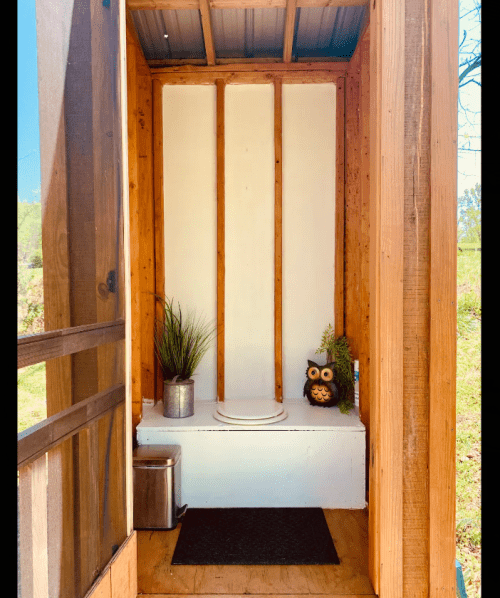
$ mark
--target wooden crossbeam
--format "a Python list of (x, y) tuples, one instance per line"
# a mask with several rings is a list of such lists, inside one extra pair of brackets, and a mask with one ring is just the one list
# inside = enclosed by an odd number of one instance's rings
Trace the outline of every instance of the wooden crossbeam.
[(287, 0), (286, 3), (285, 29), (284, 33), (283, 54), (283, 62), (290, 63), (292, 54), (296, 15), (297, 4), (297, 0)]
[(207, 65), (215, 65), (215, 50), (213, 38), (210, 10), (209, 0), (199, 0), (199, 7), (201, 15), (202, 25), (207, 61)]
[(250, 62), (227, 63), (205, 66), (190, 64), (173, 65), (163, 68), (155, 68), (152, 72), (153, 77), (159, 74), (186, 73), (200, 74), (205, 73), (219, 73), (219, 75), (235, 73), (262, 73), (279, 74), (280, 77), (286, 74), (301, 71), (327, 71), (343, 77), (346, 73), (349, 63), (342, 61), (320, 62), (296, 62), (292, 63), (276, 62), (258, 62), (254, 59)]
[(99, 323), (68, 328), (32, 335), (23, 336), (18, 338), (18, 368), (24, 367), (66, 355), (72, 354), (108, 343), (117, 341), (125, 338), (125, 325), (123, 320)]
[[(201, 0), (127, 0), (127, 8), (131, 10), (170, 10), (197, 9), (201, 10)], [(286, 0), (207, 0), (209, 7), (213, 9), (236, 8), (286, 8), (287, 4)], [(368, 6), (368, 0), (297, 0), (296, 7), (337, 7), (360, 6)]]
[(51, 449), (58, 445), (95, 421), (103, 417), (106, 413), (120, 405), (125, 401), (125, 384), (117, 384), (86, 399), (50, 417), (18, 434), (17, 455), (18, 469), (24, 467)]

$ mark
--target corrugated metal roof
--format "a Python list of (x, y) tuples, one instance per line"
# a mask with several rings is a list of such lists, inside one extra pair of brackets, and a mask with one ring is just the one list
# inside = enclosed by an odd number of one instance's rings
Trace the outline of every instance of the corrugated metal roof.
[(219, 58), (248, 57), (281, 57), (283, 52), (283, 43), (285, 16), (285, 8), (267, 8), (245, 9), (230, 8), (232, 9), (215, 9), (211, 10), (213, 32), (216, 55)]
[(351, 7), (327, 7), (323, 8), (317, 7), (299, 8), (296, 17), (296, 28), (293, 55), (297, 57), (337, 57), (347, 59), (351, 57), (355, 49), (358, 39), (367, 17), (367, 6), (353, 6)]
[[(200, 14), (199, 10), (185, 10), (135, 10), (131, 11), (132, 16), (146, 60), (166, 59), (206, 58)], [(164, 38), (166, 33), (169, 38)]]
[[(211, 10), (212, 26), (216, 58), (281, 58), (283, 53), (285, 8), (257, 8), (253, 9), (226, 8)], [(297, 8), (292, 60), (316, 57), (350, 58), (356, 46), (359, 35), (368, 17), (367, 6), (351, 6), (353, 7)], [(131, 13), (146, 60), (194, 58), (206, 58), (201, 20), (199, 10), (132, 10)]]

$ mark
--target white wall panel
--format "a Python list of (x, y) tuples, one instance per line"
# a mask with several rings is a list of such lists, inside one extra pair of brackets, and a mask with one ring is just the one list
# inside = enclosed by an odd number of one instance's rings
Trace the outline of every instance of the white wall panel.
[[(164, 159), (165, 269), (165, 294), (180, 303), (183, 310), (193, 310), (208, 321), (216, 323), (216, 95), (215, 86), (197, 85), (175, 86), (167, 85), (163, 87)], [(215, 343), (203, 359), (194, 376), (195, 384), (195, 399), (216, 400), (216, 347)]]
[(335, 221), (335, 140), (336, 90), (334, 83), (320, 84), (283, 84), (283, 374), (284, 398), (302, 398), (308, 359), (324, 364), (326, 354), (314, 355), (320, 344), (323, 331), (329, 322), (333, 325), (334, 303)]
[(270, 85), (228, 85), (225, 89), (225, 350), (225, 398), (252, 397), (274, 397), (274, 87)]

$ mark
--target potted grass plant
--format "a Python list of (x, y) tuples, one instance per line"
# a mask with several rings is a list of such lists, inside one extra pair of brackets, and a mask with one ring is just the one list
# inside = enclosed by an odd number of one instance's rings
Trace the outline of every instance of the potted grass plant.
[(322, 336), (321, 344), (315, 354), (327, 353), (327, 363), (334, 362), (335, 382), (339, 390), (340, 399), (337, 405), (342, 413), (348, 413), (354, 406), (354, 385), (353, 362), (348, 341), (346, 337), (342, 336), (335, 338), (334, 329), (329, 323)]
[(172, 299), (165, 299), (157, 296), (157, 300), (163, 305), (162, 319), (157, 318), (155, 322), (155, 345), (157, 357), (162, 369), (164, 378), (164, 416), (171, 418), (188, 417), (194, 415), (194, 382), (192, 376), (215, 338), (216, 327), (195, 316), (194, 312), (183, 313), (180, 304), (175, 308)]

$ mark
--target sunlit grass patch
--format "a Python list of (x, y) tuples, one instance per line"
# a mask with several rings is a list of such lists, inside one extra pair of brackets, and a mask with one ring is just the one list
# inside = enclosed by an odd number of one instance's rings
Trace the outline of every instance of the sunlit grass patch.
[(18, 369), (18, 379), (17, 383), (18, 397), (18, 433), (39, 422), (47, 417), (46, 402), (46, 389), (45, 362), (44, 362)]
[(456, 442), (456, 557), (461, 564), (468, 598), (480, 598), (481, 592), (481, 391), (481, 252), (465, 251), (458, 254), (457, 287), (457, 376), (456, 411), (457, 415)]

